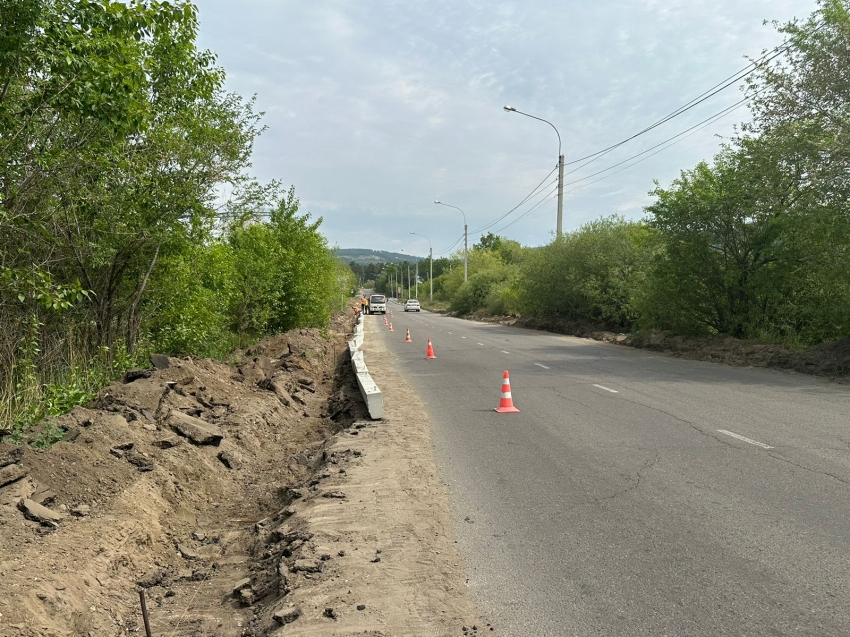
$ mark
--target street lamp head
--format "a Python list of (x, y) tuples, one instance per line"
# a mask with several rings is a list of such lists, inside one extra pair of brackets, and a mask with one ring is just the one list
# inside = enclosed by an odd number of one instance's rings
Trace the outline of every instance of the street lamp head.
[(516, 108), (513, 107), (508, 105), (506, 105), (502, 108), (507, 112), (516, 112)]
[(436, 204), (440, 204), (442, 203), (438, 200), (435, 200), (434, 203)]

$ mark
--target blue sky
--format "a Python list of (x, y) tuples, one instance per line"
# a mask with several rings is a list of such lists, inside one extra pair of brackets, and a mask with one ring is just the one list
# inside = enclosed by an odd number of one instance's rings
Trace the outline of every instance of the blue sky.
[[(255, 94), (268, 129), (255, 146), (252, 172), (262, 180), (278, 179), (294, 185), (305, 210), (324, 218), (323, 232), (335, 246), (411, 251), (427, 256), (428, 242), (410, 231), (429, 236), (436, 255), (451, 246), (463, 231), (461, 213), (432, 203), (437, 199), (464, 209), (470, 229), (470, 245), (481, 236), (471, 233), (512, 209), (557, 165), (558, 138), (548, 125), (501, 110), (505, 103), (553, 122), (560, 132), (567, 162), (613, 144), (660, 118), (745, 66), (746, 59), (782, 42), (775, 29), (764, 21), (807, 17), (815, 8), (814, 0), (527, 0), (523, 2), (488, 0), (239, 0), (199, 0), (201, 46), (213, 50), (228, 73), (228, 89), (246, 96)], [(683, 170), (711, 157), (749, 112), (744, 107), (643, 162), (596, 183), (581, 182), (565, 188), (564, 230), (573, 229), (590, 220), (612, 213), (640, 219), (655, 178), (665, 186)], [(686, 113), (564, 179), (568, 183), (622, 161), (685, 130), (741, 99), (741, 92), (734, 86)], [(553, 186), (489, 229), (531, 246), (547, 243), (555, 232), (555, 199), (546, 200), (526, 217), (517, 218), (546, 197)]]

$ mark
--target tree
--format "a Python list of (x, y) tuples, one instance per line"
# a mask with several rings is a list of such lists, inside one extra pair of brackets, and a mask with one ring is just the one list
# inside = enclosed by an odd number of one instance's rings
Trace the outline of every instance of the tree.
[(780, 58), (757, 69), (747, 85), (754, 117), (738, 137), (716, 157), (713, 165), (702, 164), (686, 172), (667, 189), (656, 188), (657, 202), (647, 208), (649, 224), (659, 231), (660, 250), (644, 297), (644, 324), (678, 330), (727, 333), (742, 338), (776, 338), (813, 343), (850, 334), (850, 223), (850, 151), (850, 83), (844, 71), (850, 64), (850, 20), (845, 2), (824, 0), (813, 17), (781, 26), (789, 41)]
[(850, 110), (850, 80), (845, 71), (850, 64), (850, 3), (839, 0), (820, 0), (818, 9), (807, 20), (795, 20), (777, 28), (788, 37), (789, 45), (777, 62), (760, 68), (749, 80), (748, 90), (753, 112), (753, 121), (745, 126), (741, 144), (745, 147), (757, 139), (762, 148), (769, 148), (772, 161), (767, 173), (782, 175), (781, 188), (790, 193), (783, 209), (783, 245), (795, 256), (786, 273), (782, 315), (777, 327), (781, 333), (793, 335), (808, 343), (850, 335), (850, 261), (847, 256), (850, 243)]

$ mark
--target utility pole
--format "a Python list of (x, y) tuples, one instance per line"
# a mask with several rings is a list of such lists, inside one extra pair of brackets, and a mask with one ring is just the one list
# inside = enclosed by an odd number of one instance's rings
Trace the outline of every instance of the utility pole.
[(464, 221), (464, 282), (468, 281), (468, 228), (464, 211), (456, 206), (445, 204), (438, 200), (434, 200), (434, 204), (442, 205), (456, 209), (462, 213)]
[(559, 168), (558, 189), (557, 212), (556, 236), (559, 240), (562, 235), (563, 203), (563, 192), (564, 170), (564, 155), (560, 153), (560, 146), (559, 149)]
[(502, 108), (507, 112), (514, 112), (546, 123), (554, 129), (558, 138), (559, 146), (559, 157), (558, 168), (559, 172), (557, 192), (558, 192), (557, 218), (556, 223), (556, 238), (560, 239), (562, 235), (563, 197), (564, 158), (562, 151), (562, 146), (560, 134), (557, 128), (549, 121), (518, 110), (511, 106), (506, 105)]
[(468, 282), (468, 228), (464, 215), (464, 282)]
[(412, 234), (426, 238), (429, 242), (429, 300), (433, 302), (433, 253), (431, 240), (425, 236), (411, 231), (411, 235)]
[(415, 297), (418, 298), (418, 285), (419, 281), (418, 272), (418, 265), (419, 261), (417, 257), (417, 259), (415, 273), (416, 288), (416, 292)]

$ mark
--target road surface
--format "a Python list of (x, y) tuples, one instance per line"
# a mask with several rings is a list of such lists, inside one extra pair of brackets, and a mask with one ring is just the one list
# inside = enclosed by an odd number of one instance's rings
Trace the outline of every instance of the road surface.
[[(434, 420), (433, 440), (437, 464), (449, 490), (459, 545), (469, 576), (469, 586), (481, 610), (502, 636), (591, 636), (850, 635), (850, 389), (806, 376), (675, 359), (629, 348), (541, 332), (465, 321), (430, 313), (408, 314), (392, 304), (394, 333), (382, 328), (382, 316), (371, 316), (397, 365), (415, 385)], [(517, 414), (497, 414), (503, 371), (509, 370)], [(425, 360), (426, 338), (432, 338), (437, 360)], [(409, 326), (414, 343), (403, 343)]]

